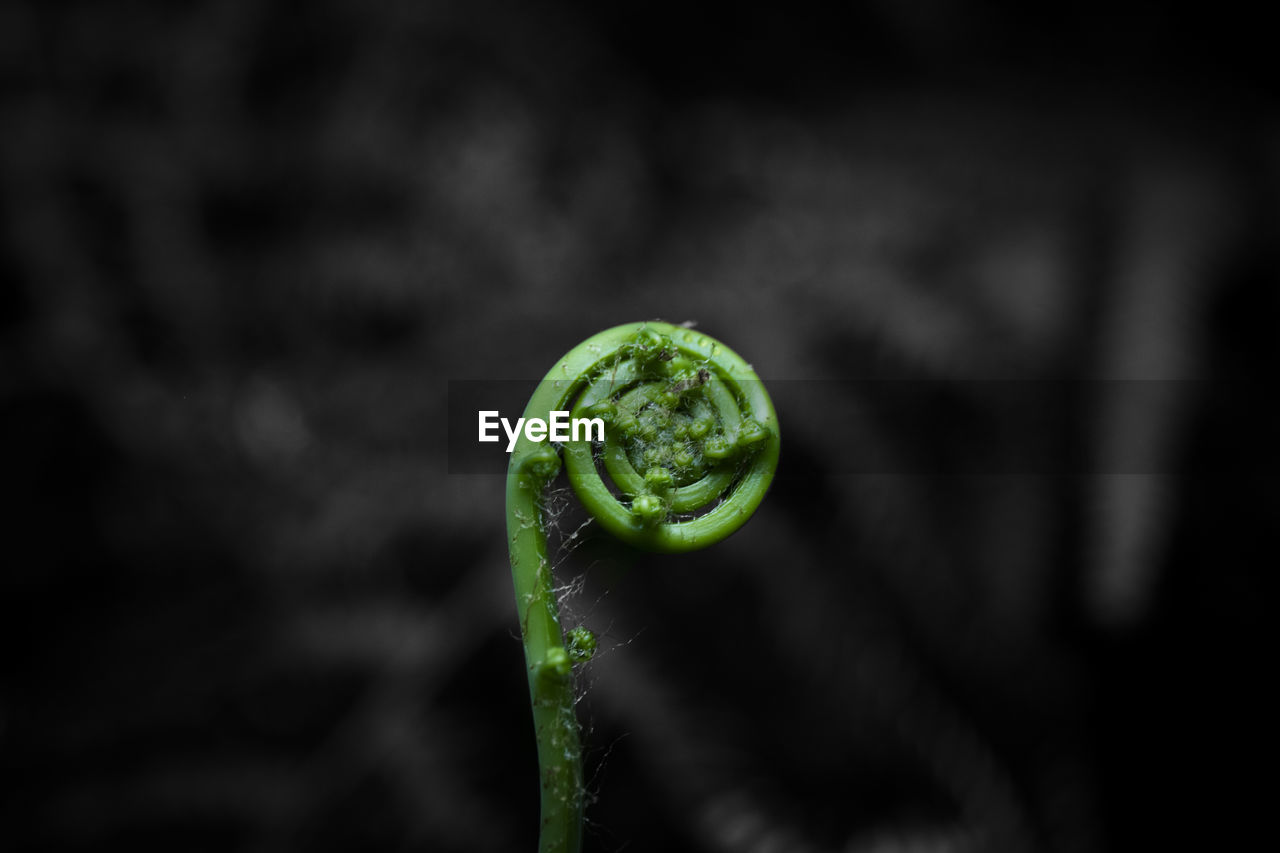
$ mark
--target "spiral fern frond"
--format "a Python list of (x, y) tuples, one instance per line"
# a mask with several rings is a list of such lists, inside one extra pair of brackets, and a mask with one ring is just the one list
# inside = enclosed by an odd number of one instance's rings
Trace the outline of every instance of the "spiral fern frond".
[[(588, 512), (609, 532), (635, 547), (665, 553), (692, 551), (714, 544), (737, 530), (759, 506), (773, 478), (779, 456), (780, 432), (772, 402), (752, 367), (728, 347), (700, 332), (657, 321), (618, 326), (588, 338), (564, 356), (539, 384), (524, 413), (525, 419), (548, 419), (552, 411), (571, 411), (574, 418), (598, 418), (606, 423), (604, 442), (577, 440), (562, 444), (563, 460), (571, 486)], [(541, 852), (576, 853), (581, 844), (584, 792), (580, 740), (573, 705), (572, 665), (590, 657), (596, 642), (586, 628), (562, 629), (548, 554), (542, 498), (545, 487), (561, 471), (562, 457), (553, 446), (520, 436), (511, 454), (506, 498), (511, 566), (527, 664), (542, 783)]]

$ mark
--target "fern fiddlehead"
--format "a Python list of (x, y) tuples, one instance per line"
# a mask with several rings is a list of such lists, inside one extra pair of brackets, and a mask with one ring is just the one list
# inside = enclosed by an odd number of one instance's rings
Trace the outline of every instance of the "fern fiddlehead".
[[(593, 336), (570, 351), (552, 368), (530, 399), (524, 418), (547, 418), (552, 411), (571, 411), (573, 418), (598, 418), (605, 423), (605, 441), (574, 440), (562, 444), (563, 460), (573, 489), (587, 510), (607, 531), (635, 547), (666, 553), (691, 551), (716, 543), (738, 529), (761, 503), (776, 470), (780, 435), (773, 403), (750, 365), (723, 344), (697, 331), (658, 322), (621, 325)], [(590, 657), (596, 641), (586, 628), (561, 629), (541, 503), (545, 486), (560, 472), (562, 458), (552, 445), (533, 441), (525, 434), (518, 438), (509, 463), (506, 498), (510, 558), (524, 646), (541, 773), (542, 811), (540, 850), (544, 853), (575, 853), (581, 845), (584, 790), (579, 731), (574, 709), (573, 665)]]

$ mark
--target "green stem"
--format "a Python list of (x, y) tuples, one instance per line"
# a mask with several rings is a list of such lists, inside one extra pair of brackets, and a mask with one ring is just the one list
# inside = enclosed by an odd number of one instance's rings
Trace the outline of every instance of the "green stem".
[[(591, 515), (609, 532), (638, 548), (667, 553), (690, 551), (716, 543), (739, 528), (762, 501), (777, 466), (780, 433), (773, 405), (753, 369), (733, 351), (702, 333), (658, 322), (621, 325), (593, 336), (570, 351), (549, 372), (531, 398), (523, 417), (549, 420), (552, 411), (570, 411), (573, 418), (598, 418), (606, 422), (605, 441), (597, 447), (584, 438), (562, 444), (570, 484)], [(568, 645), (560, 621), (549, 559), (542, 503), (544, 489), (561, 468), (561, 458), (551, 444), (531, 441), (522, 433), (510, 457), (506, 504), (511, 566), (525, 652), (541, 774), (542, 810), (540, 849), (544, 853), (575, 853), (580, 849), (585, 796), (578, 725), (574, 712), (573, 663), (589, 658), (595, 639), (583, 628), (572, 629)], [(601, 467), (615, 484), (615, 491), (605, 484)]]

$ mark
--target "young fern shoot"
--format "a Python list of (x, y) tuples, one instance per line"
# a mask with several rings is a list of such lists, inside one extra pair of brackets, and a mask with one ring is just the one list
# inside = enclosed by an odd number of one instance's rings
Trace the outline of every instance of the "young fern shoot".
[[(605, 441), (569, 440), (561, 446), (571, 486), (586, 509), (606, 530), (633, 546), (666, 554), (691, 551), (714, 544), (737, 530), (760, 504), (772, 480), (779, 456), (780, 432), (772, 401), (751, 366), (722, 343), (694, 330), (657, 322), (621, 325), (592, 336), (565, 355), (538, 386), (525, 411), (526, 421), (571, 409), (572, 417), (604, 420)], [(545, 488), (561, 469), (561, 456), (552, 444), (533, 441), (526, 433), (517, 440), (510, 459), (506, 498), (510, 559), (526, 660), (540, 766), (542, 813), (539, 850), (543, 853), (576, 853), (580, 849), (585, 794), (578, 723), (574, 711), (573, 664), (590, 659), (596, 638), (585, 627), (561, 628), (552, 575), (542, 501)]]

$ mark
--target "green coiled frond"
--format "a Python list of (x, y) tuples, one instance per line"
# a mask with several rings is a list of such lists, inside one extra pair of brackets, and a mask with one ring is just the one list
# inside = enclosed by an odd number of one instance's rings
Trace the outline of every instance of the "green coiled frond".
[[(691, 551), (716, 543), (738, 529), (760, 504), (772, 480), (779, 456), (780, 432), (772, 402), (751, 366), (725, 345), (697, 331), (658, 322), (627, 324), (599, 333), (575, 347), (551, 369), (530, 400), (523, 417), (549, 420), (552, 411), (570, 411), (573, 418), (597, 418), (605, 422), (605, 441), (572, 440), (562, 445), (563, 463), (573, 489), (591, 516), (613, 535), (636, 547), (664, 553)], [(596, 641), (584, 627), (563, 631), (554, 592), (541, 502), (544, 488), (560, 471), (562, 460), (554, 446), (520, 436), (511, 455), (507, 488), (508, 535), (513, 576), (528, 669), (542, 780), (541, 851), (566, 853), (580, 848), (584, 794), (578, 726), (573, 710), (572, 664), (589, 659)]]

